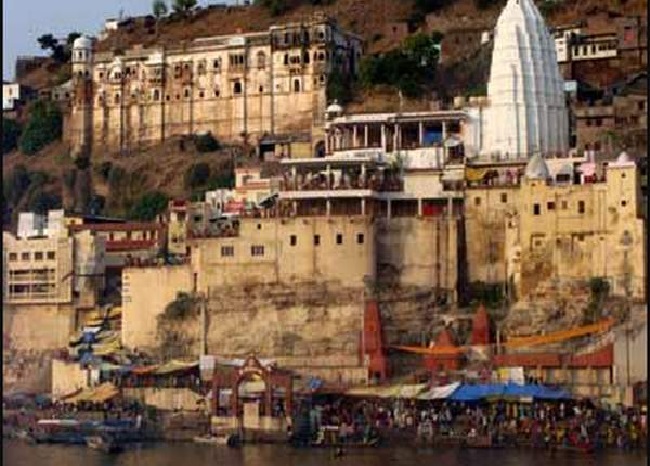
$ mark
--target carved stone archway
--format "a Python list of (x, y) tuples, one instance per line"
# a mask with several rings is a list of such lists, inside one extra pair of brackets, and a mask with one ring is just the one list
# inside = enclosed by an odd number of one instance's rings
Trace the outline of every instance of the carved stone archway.
[(291, 373), (277, 369), (274, 365), (263, 366), (260, 362), (254, 355), (249, 355), (242, 366), (226, 371), (220, 370), (216, 365), (214, 371), (212, 393), (212, 414), (216, 416), (220, 407), (219, 400), (219, 393), (221, 389), (228, 388), (232, 389), (231, 402), (231, 411), (233, 416), (238, 416), (240, 400), (239, 399), (239, 388), (240, 384), (248, 379), (252, 376), (257, 376), (262, 379), (265, 385), (264, 402), (264, 412), (266, 416), (271, 416), (273, 405), (273, 391), (275, 387), (284, 388), (285, 392), (285, 412), (290, 415), (292, 407), (292, 378)]

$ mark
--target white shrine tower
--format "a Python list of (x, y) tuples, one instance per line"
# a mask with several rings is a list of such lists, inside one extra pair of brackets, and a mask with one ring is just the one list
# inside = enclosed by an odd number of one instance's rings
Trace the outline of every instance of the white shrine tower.
[(489, 105), (485, 115), (483, 143), (481, 147), (481, 155), (498, 155), (500, 159), (529, 158), (536, 151), (544, 156), (568, 151), (568, 119), (563, 88), (563, 82), (556, 59), (555, 45), (541, 15), (532, 0), (509, 0), (496, 24), (490, 76), (487, 88)]

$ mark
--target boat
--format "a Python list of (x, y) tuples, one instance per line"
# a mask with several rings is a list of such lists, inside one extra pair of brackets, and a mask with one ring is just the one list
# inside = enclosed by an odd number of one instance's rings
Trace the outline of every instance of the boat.
[(234, 447), (238, 445), (239, 441), (239, 437), (235, 434), (225, 435), (217, 435), (207, 434), (205, 435), (197, 436), (192, 439), (196, 443), (208, 444), (217, 445), (226, 445), (230, 447)]
[(197, 436), (192, 440), (196, 443), (208, 444), (219, 445), (227, 445), (228, 441), (228, 436), (216, 436), (208, 434), (208, 435)]
[(113, 439), (107, 436), (93, 436), (87, 438), (87, 446), (92, 449), (99, 450), (109, 454), (121, 452), (123, 448), (120, 444)]
[(30, 432), (28, 430), (24, 429), (20, 429), (16, 431), (15, 432), (15, 438), (21, 440), (29, 441), (31, 438)]

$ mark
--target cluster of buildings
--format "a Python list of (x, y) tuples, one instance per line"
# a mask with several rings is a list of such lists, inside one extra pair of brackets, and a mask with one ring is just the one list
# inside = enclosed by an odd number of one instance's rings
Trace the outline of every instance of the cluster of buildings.
[[(123, 58), (92, 56), (92, 43), (83, 37), (75, 42), (73, 58), (76, 88), (72, 117), (78, 130), (70, 133), (78, 150), (101, 143), (121, 148), (159, 141), (176, 131), (212, 130), (221, 138), (282, 133), (280, 112), (291, 113), (304, 130), (319, 131), (319, 143), (304, 155), (302, 139), (265, 140), (265, 152), (285, 155), (274, 162), (278, 175), (266, 176), (263, 168), (237, 168), (235, 189), (207, 192), (203, 202), (173, 201), (155, 223), (136, 223), (50, 212), (46, 218), (21, 213), (17, 235), (3, 231), (3, 314), (13, 347), (30, 348), (35, 314), (40, 325), (62, 329), (41, 338), (41, 348), (57, 348), (84, 324), (84, 314), (109, 302), (121, 308), (121, 345), (154, 353), (163, 345), (195, 356), (209, 354), (237, 358), (253, 352), (299, 374), (341, 384), (357, 384), (412, 368), (398, 355), (385, 356), (388, 346), (452, 342), (453, 337), (433, 325), (436, 312), (452, 313), (465, 306), (469, 284), (482, 283), (504, 289), (511, 303), (533, 303), (550, 288), (583, 287), (596, 277), (609, 284), (610, 295), (625, 300), (629, 308), (646, 303), (646, 225), (637, 160), (624, 152), (607, 161), (598, 160), (593, 152), (570, 149), (565, 95), (554, 42), (532, 0), (509, 0), (497, 23), (488, 96), (448, 111), (347, 114), (336, 102), (326, 107), (320, 78), (335, 67), (351, 74), (358, 66), (359, 40), (324, 20), (305, 25), (290, 25), (257, 35), (199, 40), (191, 47), (192, 58), (176, 52), (128, 51)], [(591, 376), (595, 366), (605, 374), (589, 381), (593, 396), (614, 396), (597, 390), (599, 386), (626, 386), (646, 379), (645, 369), (627, 364), (627, 378), (620, 376), (615, 342), (598, 340), (582, 350), (597, 356), (573, 359), (571, 363)], [(560, 356), (502, 354), (490, 361), (495, 366), (520, 366), (542, 378), (544, 370), (566, 369)], [(180, 292), (199, 298), (202, 311), (179, 322), (174, 338), (161, 334), (161, 322)], [(648, 344), (646, 319), (624, 336), (636, 349)], [(224, 111), (200, 110), (195, 92)]]

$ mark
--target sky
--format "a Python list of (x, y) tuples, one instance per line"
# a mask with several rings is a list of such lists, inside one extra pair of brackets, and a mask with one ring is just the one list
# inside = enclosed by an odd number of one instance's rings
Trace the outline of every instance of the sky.
[[(37, 40), (42, 34), (52, 33), (55, 37), (65, 37), (70, 31), (97, 36), (103, 27), (105, 19), (118, 17), (122, 9), (124, 17), (150, 14), (151, 10), (152, 0), (3, 0), (3, 80), (13, 80), (16, 57), (20, 55), (46, 55), (46, 52), (41, 50)], [(236, 3), (236, 0), (199, 0), (198, 4), (202, 6), (215, 3)]]

